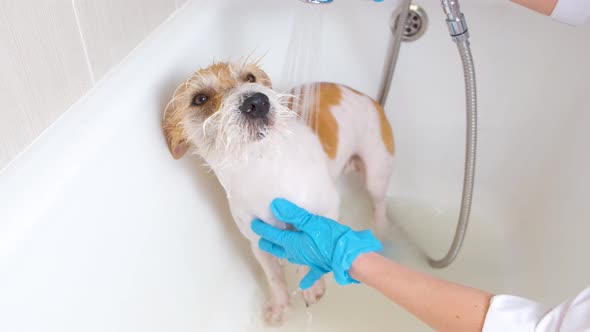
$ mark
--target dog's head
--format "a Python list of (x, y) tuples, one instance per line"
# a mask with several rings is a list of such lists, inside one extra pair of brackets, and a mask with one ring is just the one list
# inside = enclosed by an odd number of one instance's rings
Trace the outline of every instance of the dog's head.
[(207, 68), (199, 70), (177, 88), (172, 99), (168, 104), (164, 113), (163, 126), (169, 149), (175, 159), (181, 158), (191, 146), (196, 147), (196, 152), (207, 160), (212, 156), (234, 157), (251, 146), (265, 140), (268, 136), (285, 130), (286, 119), (290, 118), (293, 114), (287, 106), (290, 96), (273, 92), (270, 78), (257, 64), (249, 63), (242, 64), (216, 63)]

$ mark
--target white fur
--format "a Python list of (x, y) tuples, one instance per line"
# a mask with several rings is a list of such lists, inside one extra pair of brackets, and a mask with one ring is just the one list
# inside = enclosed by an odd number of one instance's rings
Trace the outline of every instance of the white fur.
[[(196, 152), (204, 158), (213, 169), (238, 167), (242, 163), (247, 163), (247, 159), (255, 152), (262, 149), (266, 153), (272, 148), (274, 140), (273, 136), (281, 136), (289, 133), (288, 120), (297, 117), (294, 113), (284, 105), (291, 96), (286, 94), (280, 94), (260, 84), (246, 83), (234, 89), (224, 97), (222, 104), (217, 112), (205, 120), (202, 124), (189, 117), (185, 119), (183, 125), (191, 142), (196, 142)], [(244, 96), (258, 92), (266, 94), (269, 98), (271, 106), (269, 115), (273, 120), (273, 126), (268, 128), (262, 128), (256, 133), (252, 132), (247, 125), (247, 120), (238, 109), (244, 100)], [(260, 140), (253, 139), (252, 134), (260, 134), (266, 136), (266, 139)]]
[[(391, 171), (393, 157), (387, 152), (381, 136), (378, 113), (370, 99), (341, 86), (342, 100), (340, 105), (332, 107), (331, 111), (338, 123), (339, 133), (337, 156), (333, 161), (327, 157), (316, 134), (284, 106), (286, 95), (279, 94), (259, 84), (244, 84), (225, 95), (223, 105), (217, 113), (201, 124), (186, 118), (183, 124), (190, 139), (196, 146), (197, 153), (204, 158), (215, 173), (226, 190), (232, 214), (239, 229), (252, 243), (252, 250), (263, 268), (270, 286), (271, 298), (265, 313), (266, 321), (272, 324), (280, 323), (289, 304), (289, 295), (279, 260), (257, 248), (258, 236), (251, 231), (251, 221), (257, 217), (275, 226), (285, 228), (284, 224), (275, 219), (270, 210), (270, 202), (277, 197), (286, 198), (313, 213), (337, 220), (340, 198), (334, 182), (345, 169), (353, 156), (358, 156), (363, 161), (367, 188), (373, 198), (377, 225), (385, 225), (384, 199)], [(243, 96), (253, 92), (262, 92), (268, 96), (271, 104), (271, 115), (274, 120), (273, 125), (263, 129), (265, 137), (261, 139), (252, 139), (251, 134), (244, 126), (244, 116), (237, 111), (243, 100)], [(325, 283), (321, 279), (310, 289), (302, 292), (307, 303), (315, 303), (324, 292)], [(303, 277), (308, 269), (302, 268), (299, 274)]]

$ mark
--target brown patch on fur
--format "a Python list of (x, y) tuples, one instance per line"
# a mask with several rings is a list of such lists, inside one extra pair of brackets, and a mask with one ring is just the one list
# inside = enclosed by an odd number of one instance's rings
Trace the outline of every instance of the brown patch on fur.
[(375, 109), (377, 110), (379, 118), (381, 133), (382, 140), (388, 152), (393, 155), (395, 151), (394, 145), (394, 141), (393, 132), (390, 124), (386, 116), (383, 107), (379, 103), (372, 99)]
[[(336, 83), (317, 83), (317, 89), (311, 89), (312, 91), (317, 92), (317, 96), (310, 96), (313, 98), (319, 98), (319, 102), (315, 102), (316, 107), (310, 110), (308, 124), (318, 136), (325, 152), (330, 159), (335, 159), (338, 151), (338, 134), (339, 130), (337, 121), (331, 111), (332, 106), (340, 105), (342, 98), (342, 94), (340, 88)], [(289, 107), (300, 115), (302, 114), (301, 106), (305, 104), (304, 100), (303, 90), (298, 97), (297, 106), (292, 98), (289, 102)]]
[(172, 101), (166, 108), (162, 125), (168, 148), (174, 159), (179, 159), (187, 152), (189, 145), (182, 123), (182, 114), (175, 109), (175, 101)]
[(291, 110), (293, 111), (299, 115), (301, 115), (299, 111), (299, 107), (295, 107), (297, 106), (293, 103), (295, 103), (295, 99), (294, 92), (292, 89), (289, 93), (293, 95), (289, 99), (288, 104), (287, 102), (287, 107)]
[(388, 152), (393, 155), (395, 151), (395, 147), (393, 133), (391, 126), (386, 116), (383, 108), (378, 102), (366, 95), (354, 89), (347, 87), (351, 91), (360, 96), (364, 96), (371, 99), (376, 110), (377, 110), (380, 124), (380, 129), (383, 142)]
[(319, 92), (319, 114), (312, 117), (310, 126), (317, 132), (323, 147), (330, 159), (335, 159), (337, 154), (338, 144), (338, 132), (339, 130), (337, 121), (331, 111), (331, 107), (334, 106), (340, 105), (342, 98), (342, 94), (339, 86), (333, 83), (320, 83)]

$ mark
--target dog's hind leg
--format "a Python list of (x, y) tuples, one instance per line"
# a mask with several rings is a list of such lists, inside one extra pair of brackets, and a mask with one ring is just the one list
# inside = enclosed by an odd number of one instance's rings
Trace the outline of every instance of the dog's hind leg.
[(373, 213), (377, 235), (380, 237), (384, 236), (390, 224), (386, 214), (386, 195), (388, 190), (393, 164), (393, 156), (388, 154), (384, 151), (380, 153), (376, 151), (369, 151), (359, 155), (361, 165), (361, 170), (364, 180), (366, 189), (371, 197), (373, 205)]

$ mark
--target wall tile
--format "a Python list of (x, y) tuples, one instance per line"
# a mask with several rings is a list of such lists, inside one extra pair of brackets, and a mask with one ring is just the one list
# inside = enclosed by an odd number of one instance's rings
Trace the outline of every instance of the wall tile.
[(0, 0), (0, 99), (2, 103), (0, 107), (0, 169), (29, 144), (73, 103), (93, 85), (90, 77), (71, 1), (37, 1), (33, 3), (25, 1)]
[(126, 56), (132, 50), (175, 10), (175, 0), (74, 0), (75, 8), (79, 18), (94, 76), (97, 81), (109, 70)]

